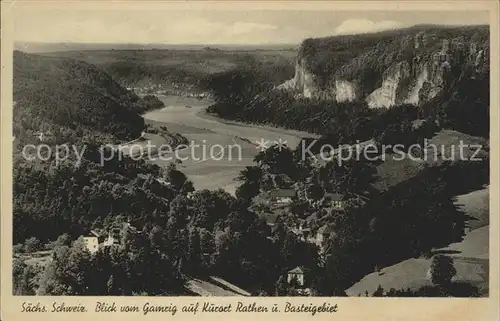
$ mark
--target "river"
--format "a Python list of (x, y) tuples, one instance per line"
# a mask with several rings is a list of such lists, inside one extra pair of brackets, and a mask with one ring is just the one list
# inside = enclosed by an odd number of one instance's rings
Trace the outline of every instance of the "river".
[[(234, 195), (238, 183), (235, 179), (241, 170), (248, 166), (254, 165), (253, 158), (259, 151), (257, 141), (268, 141), (270, 145), (279, 140), (284, 141), (291, 148), (295, 148), (299, 143), (302, 137), (314, 137), (307, 133), (265, 126), (259, 126), (233, 122), (223, 120), (206, 113), (205, 109), (212, 103), (210, 101), (178, 96), (165, 96), (159, 95), (158, 98), (164, 102), (166, 107), (151, 111), (143, 115), (146, 121), (166, 126), (169, 131), (179, 133), (188, 139), (192, 146), (180, 151), (177, 155), (183, 162), (177, 167), (192, 180), (196, 189), (216, 189), (221, 188)], [(168, 164), (171, 160), (157, 159), (151, 162), (164, 166)], [(173, 152), (170, 157), (176, 157)]]

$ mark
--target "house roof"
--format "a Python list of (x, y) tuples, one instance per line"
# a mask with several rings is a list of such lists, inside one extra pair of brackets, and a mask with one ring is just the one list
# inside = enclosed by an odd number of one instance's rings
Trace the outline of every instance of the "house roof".
[(333, 227), (327, 224), (325, 224), (318, 229), (317, 233), (324, 234), (333, 234), (334, 232), (334, 231)]
[(300, 267), (298, 265), (297, 267), (289, 271), (288, 273), (293, 274), (304, 274), (304, 270)]
[(265, 212), (258, 215), (265, 220), (267, 224), (275, 224), (277, 220), (280, 215), (276, 213)]
[(86, 234), (85, 233), (84, 237), (98, 237), (102, 235), (96, 230), (91, 230)]
[(295, 197), (297, 193), (296, 192), (294, 189), (272, 189), (274, 190), (270, 190), (268, 195), (272, 197)]
[(326, 193), (324, 197), (326, 198), (324, 199), (328, 199), (332, 201), (340, 201), (344, 199), (344, 196), (342, 194), (336, 193)]

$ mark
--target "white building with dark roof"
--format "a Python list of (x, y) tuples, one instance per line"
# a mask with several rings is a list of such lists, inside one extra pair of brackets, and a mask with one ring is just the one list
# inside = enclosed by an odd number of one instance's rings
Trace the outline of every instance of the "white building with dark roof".
[(271, 206), (288, 205), (292, 203), (293, 199), (297, 196), (297, 192), (293, 189), (272, 189), (274, 190), (270, 190), (267, 194), (268, 198), (268, 204)]
[(94, 230), (91, 230), (87, 235), (83, 236), (84, 245), (91, 254), (95, 254), (99, 249), (99, 240), (100, 234)]
[(287, 282), (290, 283), (295, 279), (300, 287), (304, 286), (305, 282), (305, 272), (303, 268), (301, 267), (296, 267), (288, 272), (287, 277)]

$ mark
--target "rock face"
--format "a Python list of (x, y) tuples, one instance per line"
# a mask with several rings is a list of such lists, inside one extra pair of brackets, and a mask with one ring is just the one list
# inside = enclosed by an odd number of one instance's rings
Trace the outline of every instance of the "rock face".
[(278, 86), (277, 89), (293, 91), (299, 96), (301, 97), (313, 99), (336, 100), (337, 102), (352, 101), (356, 99), (357, 95), (357, 86), (353, 83), (349, 81), (340, 79), (334, 79), (326, 86), (321, 86), (317, 76), (308, 70), (305, 66), (304, 60), (302, 60), (295, 65), (295, 77)]
[(370, 107), (389, 107), (395, 105), (399, 86), (402, 80), (410, 77), (411, 70), (409, 64), (406, 62), (398, 63), (388, 70), (386, 75), (383, 80), (381, 87), (374, 90), (371, 94), (366, 97), (366, 101)]
[[(419, 105), (435, 97), (452, 84), (454, 78), (461, 77), (466, 70), (473, 70), (469, 77), (474, 77), (474, 73), (480, 73), (488, 61), (489, 41), (474, 41), (474, 32), (469, 32), (466, 36), (440, 37), (434, 32), (419, 31), (403, 37), (395, 37), (388, 42), (378, 43), (362, 50), (349, 59), (345, 59), (337, 66), (325, 63), (329, 59), (335, 61), (335, 52), (326, 59), (317, 52), (335, 50), (335, 46), (330, 45), (327, 49), (321, 48), (317, 45), (312, 46), (314, 39), (306, 40), (309, 51), (300, 48), (295, 68), (295, 77), (276, 87), (277, 89), (290, 91), (299, 97), (346, 102), (364, 99), (370, 108), (389, 107), (399, 104)], [(315, 60), (320, 62), (314, 65)]]

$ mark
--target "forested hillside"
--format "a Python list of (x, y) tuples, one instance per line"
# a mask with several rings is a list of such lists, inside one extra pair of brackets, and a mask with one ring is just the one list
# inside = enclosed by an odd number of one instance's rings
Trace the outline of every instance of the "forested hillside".
[[(151, 97), (144, 100), (124, 89), (103, 71), (84, 62), (62, 58), (37, 56), (16, 52), (14, 62), (14, 107), (15, 161), (13, 171), (13, 294), (30, 295), (193, 295), (185, 286), (187, 274), (198, 277), (218, 276), (247, 288), (253, 293), (274, 292), (274, 284), (279, 275), (305, 260), (313, 266), (316, 250), (310, 246), (292, 241), (289, 236), (276, 243), (270, 240), (268, 226), (254, 213), (250, 212), (236, 198), (224, 191), (194, 191), (192, 182), (172, 163), (166, 168), (139, 160), (115, 156), (104, 161), (101, 146), (111, 142), (138, 137), (144, 126), (140, 113), (151, 107), (157, 107), (157, 100)], [(20, 152), (25, 143), (47, 144), (54, 153), (57, 144), (67, 144), (83, 153), (77, 163), (74, 157), (57, 162), (53, 158), (29, 160), (22, 157)], [(92, 230), (105, 234), (117, 226), (126, 226), (119, 232), (123, 239), (119, 246), (101, 249), (92, 256), (81, 239)], [(41, 142), (35, 135), (39, 130), (47, 135)]]
[(61, 142), (79, 142), (90, 131), (92, 136), (101, 133), (108, 139), (124, 140), (138, 137), (145, 125), (140, 114), (150, 108), (162, 107), (162, 103), (156, 99), (144, 100), (119, 85), (109, 76), (97, 68), (84, 62), (70, 59), (54, 58), (28, 54), (17, 51), (14, 54), (14, 135), (18, 144), (28, 141), (33, 141), (33, 133), (39, 131), (50, 131)]

